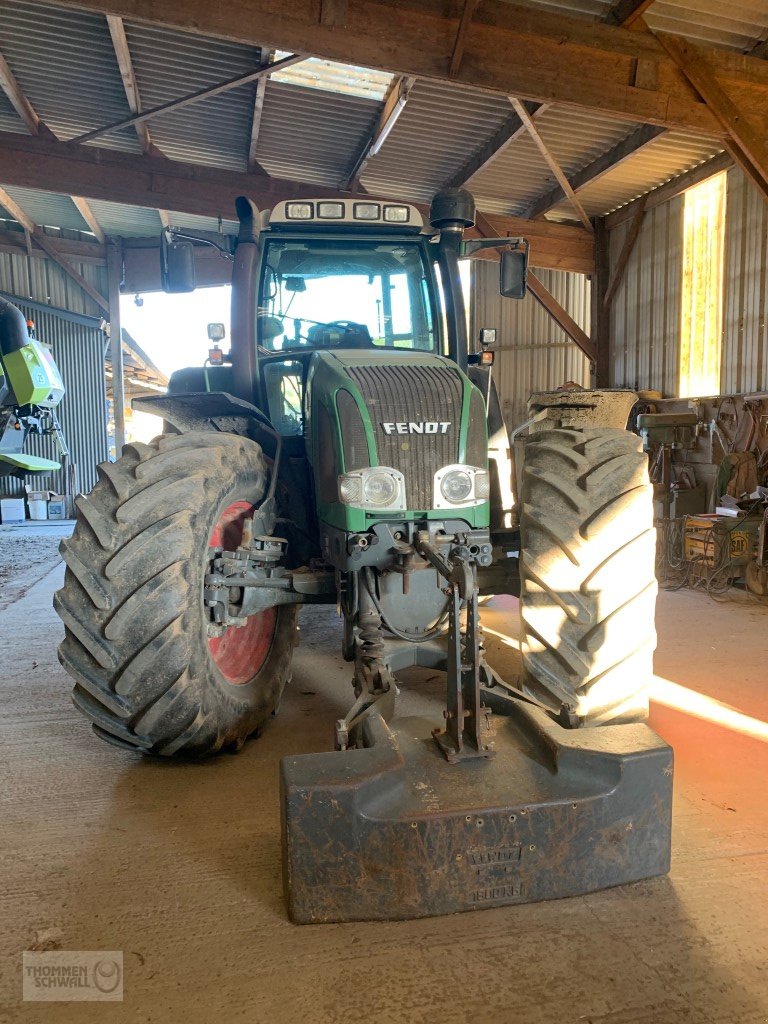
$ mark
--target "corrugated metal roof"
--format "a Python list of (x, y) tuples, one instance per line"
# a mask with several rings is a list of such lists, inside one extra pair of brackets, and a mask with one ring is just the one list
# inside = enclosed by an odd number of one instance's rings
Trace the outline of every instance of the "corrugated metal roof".
[(106, 234), (116, 236), (140, 236), (159, 235), (162, 225), (157, 210), (135, 206), (127, 206), (122, 204), (95, 200), (89, 200), (89, 204), (97, 220)]
[[(258, 68), (262, 52), (256, 47), (151, 25), (126, 22), (125, 28), (143, 107), (149, 109)], [(253, 83), (150, 120), (148, 126), (153, 142), (164, 154), (172, 159), (242, 171), (246, 169), (255, 90)]]
[(698, 42), (740, 50), (746, 52), (765, 37), (768, 26), (768, 4), (763, 0), (741, 0), (737, 3), (732, 0), (658, 0), (647, 11), (645, 17), (651, 29), (682, 35)]
[(270, 80), (267, 86), (256, 158), (270, 175), (330, 187), (339, 187), (349, 172), (366, 139), (371, 133), (380, 109), (380, 103), (358, 97), (331, 93)]
[[(578, 192), (579, 198), (590, 216), (606, 214), (686, 171), (704, 162), (722, 150), (722, 146), (716, 141), (710, 141), (681, 132), (669, 132), (650, 143), (632, 157)], [(576, 219), (573, 209), (568, 202), (561, 202), (547, 214), (552, 219)]]
[[(69, 140), (89, 130), (128, 116), (129, 111), (106, 20), (101, 15), (20, 1), (0, 5), (0, 49), (34, 108), (50, 129), (62, 140)], [(98, 144), (138, 153), (139, 147), (135, 132), (122, 131), (100, 140)]]
[(406, 106), (380, 151), (368, 164), (362, 178), (363, 185), (371, 192), (379, 191), (387, 195), (426, 201), (465, 164), (469, 157), (490, 138), (509, 116), (511, 108), (506, 98), (463, 87), (419, 80), (412, 89)]
[(89, 230), (87, 225), (77, 210), (70, 197), (66, 195), (13, 186), (6, 186), (5, 190), (33, 220), (39, 227), (57, 227), (85, 231)]
[[(553, 187), (556, 182), (538, 148), (527, 132), (518, 138), (496, 159), (472, 178), (468, 186), (474, 194), (480, 208), (489, 212), (515, 214), (524, 212), (533, 200)], [(533, 119), (542, 138), (567, 175), (573, 174), (628, 135), (637, 125), (627, 121), (619, 121), (572, 109), (550, 108)]]

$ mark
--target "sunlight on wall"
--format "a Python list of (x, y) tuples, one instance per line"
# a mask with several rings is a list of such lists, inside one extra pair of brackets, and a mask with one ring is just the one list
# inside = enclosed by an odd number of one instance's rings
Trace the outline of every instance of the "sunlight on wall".
[(687, 190), (684, 195), (683, 238), (683, 271), (681, 305), (681, 329), (679, 379), (679, 396), (684, 398), (719, 394), (722, 341), (723, 277), (724, 236), (727, 174), (722, 172)]

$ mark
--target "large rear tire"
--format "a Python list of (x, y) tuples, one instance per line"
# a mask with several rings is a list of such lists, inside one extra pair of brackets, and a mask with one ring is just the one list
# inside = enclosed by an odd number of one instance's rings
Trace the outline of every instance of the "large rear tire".
[(526, 444), (522, 486), (521, 555), (524, 690), (557, 714), (565, 708), (585, 725), (642, 720), (648, 713), (647, 689), (652, 675), (652, 656), (656, 640), (654, 619), (656, 591), (652, 490), (640, 439), (627, 431), (607, 428), (545, 430), (532, 436)]
[(200, 431), (164, 436), (149, 444), (129, 444), (118, 461), (99, 466), (99, 480), (89, 496), (77, 498), (78, 520), (73, 536), (60, 546), (67, 568), (63, 588), (56, 593), (53, 603), (67, 630), (58, 658), (75, 681), (73, 702), (92, 722), (95, 733), (116, 744), (154, 754), (203, 756), (229, 746), (236, 748), (257, 731), (276, 708), (289, 674), (296, 633), (294, 607), (284, 606), (249, 618), (245, 627), (231, 627), (223, 637), (210, 638), (202, 588), (211, 546), (236, 547), (244, 519), (264, 497), (267, 471), (261, 448), (250, 440), (229, 434)]

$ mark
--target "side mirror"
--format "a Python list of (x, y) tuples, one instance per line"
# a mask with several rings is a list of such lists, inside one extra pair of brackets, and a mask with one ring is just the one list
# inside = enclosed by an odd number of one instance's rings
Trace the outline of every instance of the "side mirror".
[(500, 263), (500, 282), (499, 287), (500, 295), (506, 298), (521, 299), (525, 297), (526, 291), (526, 282), (528, 255), (527, 249), (507, 249), (501, 254)]
[(196, 286), (194, 252), (194, 246), (192, 242), (185, 240), (169, 238), (169, 233), (164, 231), (161, 236), (160, 260), (161, 264), (161, 282), (164, 291), (168, 293), (186, 293), (194, 291)]

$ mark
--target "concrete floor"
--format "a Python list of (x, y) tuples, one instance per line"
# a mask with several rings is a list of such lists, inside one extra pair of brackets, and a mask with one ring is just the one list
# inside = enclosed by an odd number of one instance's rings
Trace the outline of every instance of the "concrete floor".
[[(38, 563), (16, 573), (0, 592), (0, 759), (3, 764), (0, 816), (0, 1021), (236, 1022), (290, 1024), (422, 1024), (591, 1022), (595, 1024), (754, 1024), (768, 1020), (768, 681), (765, 668), (768, 609), (742, 599), (719, 605), (696, 593), (663, 594), (659, 603), (658, 693), (668, 703), (693, 707), (694, 713), (654, 702), (652, 724), (677, 750), (673, 869), (670, 876), (582, 898), (404, 923), (295, 927), (287, 921), (281, 895), (277, 762), (284, 753), (328, 749), (331, 723), (347, 702), (349, 670), (336, 653), (338, 632), (331, 610), (304, 612), (293, 684), (274, 723), (241, 753), (196, 766), (145, 761), (96, 741), (69, 702), (69, 682), (54, 655), (61, 628), (51, 609), (51, 595), (63, 575), (52, 541), (43, 540)], [(124, 1003), (21, 1003), (21, 950), (31, 948), (122, 949), (125, 955)], [(489, 626), (510, 635), (516, 629), (514, 601), (498, 598), (483, 613)], [(502, 670), (515, 653), (491, 637), (488, 652)], [(11, 541), (1, 531), (0, 557)]]

